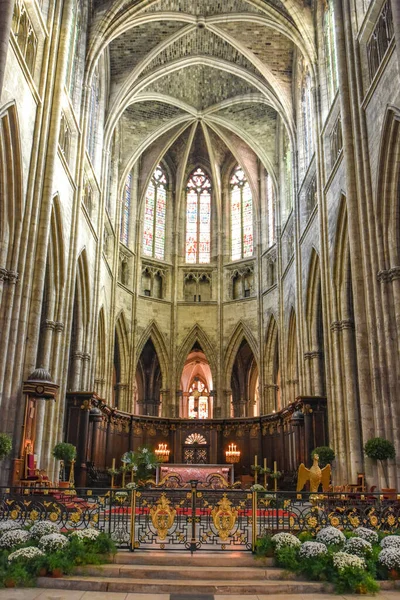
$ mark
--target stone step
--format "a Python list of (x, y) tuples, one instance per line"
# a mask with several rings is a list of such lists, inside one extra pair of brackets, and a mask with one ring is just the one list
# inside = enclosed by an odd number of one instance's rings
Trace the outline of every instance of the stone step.
[(253, 555), (249, 552), (232, 552), (228, 551), (212, 552), (205, 552), (201, 551), (195, 552), (192, 556), (189, 552), (174, 552), (173, 550), (164, 552), (140, 551), (128, 552), (130, 551), (121, 551), (116, 554), (113, 562), (117, 564), (154, 565), (179, 566), (203, 566), (207, 567), (210, 565), (217, 567), (228, 567), (236, 564), (242, 567), (248, 567), (264, 569), (269, 566), (274, 566), (274, 558), (255, 559)]
[(166, 580), (222, 580), (230, 581), (239, 580), (285, 580), (297, 578), (295, 574), (290, 573), (278, 568), (255, 568), (239, 566), (226, 566), (222, 568), (217, 566), (196, 566), (190, 565), (186, 566), (166, 565), (130, 565), (109, 564), (105, 565), (97, 566), (90, 565), (74, 569), (74, 574), (83, 576), (98, 577), (130, 578), (141, 579), (157, 580), (161, 579)]
[(157, 580), (139, 579), (124, 577), (119, 578), (99, 577), (70, 576), (58, 579), (39, 577), (36, 585), (41, 588), (52, 589), (72, 590), (102, 592), (116, 592), (154, 594), (166, 593), (191, 595), (214, 594), (236, 595), (255, 594), (269, 595), (286, 594), (317, 594), (327, 592), (332, 592), (332, 587), (324, 583), (299, 581), (278, 581), (270, 580), (258, 581), (238, 580), (234, 581), (206, 580), (201, 581), (185, 580)]

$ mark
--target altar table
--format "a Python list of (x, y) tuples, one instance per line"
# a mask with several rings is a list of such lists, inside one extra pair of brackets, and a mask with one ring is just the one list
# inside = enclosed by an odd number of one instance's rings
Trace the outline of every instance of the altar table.
[(189, 483), (192, 479), (202, 483), (206, 482), (208, 476), (215, 474), (221, 475), (228, 483), (233, 484), (234, 482), (234, 468), (233, 464), (219, 464), (214, 465), (208, 464), (162, 464), (157, 469), (157, 482), (161, 481), (167, 474), (176, 473), (182, 478), (183, 483)]

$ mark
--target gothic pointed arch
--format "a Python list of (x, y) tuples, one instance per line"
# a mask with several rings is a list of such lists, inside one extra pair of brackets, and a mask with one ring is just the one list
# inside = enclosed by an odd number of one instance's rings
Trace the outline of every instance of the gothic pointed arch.
[(168, 387), (168, 365), (170, 364), (169, 355), (164, 336), (153, 319), (148, 325), (142, 335), (137, 346), (136, 355), (138, 361), (146, 344), (150, 339), (153, 344), (159, 360), (162, 376), (162, 388), (164, 389)]
[(107, 349), (106, 320), (104, 306), (101, 306), (98, 314), (97, 327), (96, 353), (95, 358), (95, 375), (94, 382), (95, 390), (99, 396), (104, 398), (105, 394), (106, 373), (107, 355)]
[(22, 160), (18, 116), (15, 102), (0, 108), (0, 267), (12, 271), (16, 271), (18, 256), (16, 251), (19, 247), (23, 210)]
[(226, 389), (230, 388), (233, 365), (235, 361), (237, 353), (243, 340), (245, 340), (249, 345), (257, 363), (258, 363), (258, 348), (257, 343), (250, 329), (246, 323), (240, 320), (232, 334), (225, 353), (225, 381)]
[(383, 264), (379, 265), (382, 270), (400, 266), (400, 110), (394, 107), (388, 107), (386, 113), (382, 130), (377, 171), (376, 197), (376, 207), (379, 239), (383, 240)]
[(217, 361), (213, 345), (209, 337), (197, 322), (188, 333), (177, 352), (177, 360), (176, 383), (177, 389), (179, 389), (180, 380), (186, 359), (195, 344), (198, 343), (205, 355), (209, 363), (213, 381), (217, 381)]
[(264, 371), (265, 385), (265, 413), (270, 413), (280, 409), (280, 375), (279, 352), (279, 335), (278, 326), (274, 315), (271, 313), (266, 332), (264, 358), (265, 362)]
[(287, 372), (287, 392), (285, 402), (287, 404), (295, 400), (295, 399), (298, 394), (298, 386), (299, 382), (298, 375), (298, 354), (297, 341), (296, 318), (296, 314), (294, 308), (292, 307), (289, 314), (287, 340), (286, 370)]
[(309, 378), (310, 392), (314, 395), (324, 395), (326, 387), (325, 379), (324, 352), (324, 339), (323, 318), (320, 261), (317, 251), (313, 248), (311, 252), (307, 285), (306, 292), (306, 305), (305, 309), (306, 317), (307, 345), (305, 357), (306, 363), (309, 368)]
[(90, 321), (90, 286), (87, 253), (84, 247), (77, 259), (75, 286), (73, 298), (73, 312), (70, 347), (70, 356), (68, 380), (68, 389), (76, 391), (83, 390), (88, 386), (88, 368), (85, 368), (90, 358), (87, 347)]

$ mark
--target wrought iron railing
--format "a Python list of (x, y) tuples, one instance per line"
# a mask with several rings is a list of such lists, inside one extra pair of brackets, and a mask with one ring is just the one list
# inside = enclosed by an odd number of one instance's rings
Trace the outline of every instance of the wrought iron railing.
[(314, 534), (320, 529), (329, 525), (348, 530), (361, 526), (392, 532), (400, 528), (400, 496), (396, 492), (384, 493), (337, 493), (319, 494), (287, 492), (264, 492), (229, 488), (221, 489), (204, 489), (193, 480), (188, 488), (145, 487), (127, 491), (114, 489), (79, 489), (69, 490), (53, 488), (0, 488), (0, 521), (11, 520), (25, 526), (40, 520), (49, 520), (57, 524), (64, 531), (93, 527), (109, 533), (119, 548), (131, 549), (188, 550), (192, 552), (202, 550), (254, 550), (258, 538), (264, 535), (284, 531), (295, 533), (306, 531)]

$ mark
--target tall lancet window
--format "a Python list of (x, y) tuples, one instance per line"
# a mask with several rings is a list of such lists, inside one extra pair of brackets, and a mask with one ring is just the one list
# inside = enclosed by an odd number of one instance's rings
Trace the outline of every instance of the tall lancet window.
[(159, 164), (155, 170), (148, 186), (145, 199), (144, 219), (143, 240), (143, 255), (160, 260), (164, 260), (165, 254), (165, 236), (166, 214), (166, 196), (167, 180), (164, 172)]
[(211, 218), (211, 181), (204, 171), (199, 167), (192, 172), (187, 183), (186, 224), (186, 240), (185, 249), (186, 263), (194, 264), (197, 263), (205, 264), (210, 262)]
[(230, 181), (231, 209), (231, 256), (232, 260), (237, 260), (253, 256), (253, 206), (251, 190), (243, 170), (239, 165), (235, 169)]
[(305, 164), (305, 168), (307, 168), (309, 164), (314, 151), (313, 144), (313, 131), (312, 108), (312, 101), (311, 78), (308, 68), (303, 78), (302, 89), (302, 111), (303, 133), (303, 141)]
[(338, 88), (338, 77), (335, 40), (333, 27), (334, 27), (333, 2), (327, 2), (325, 7), (324, 16), (324, 25), (323, 29), (325, 52), (327, 82), (329, 101), (332, 102)]
[(126, 180), (124, 192), (124, 196), (122, 206), (121, 221), (120, 236), (120, 240), (123, 244), (128, 245), (129, 241), (129, 229), (130, 213), (131, 205), (132, 183), (132, 175), (133, 174), (129, 173)]

